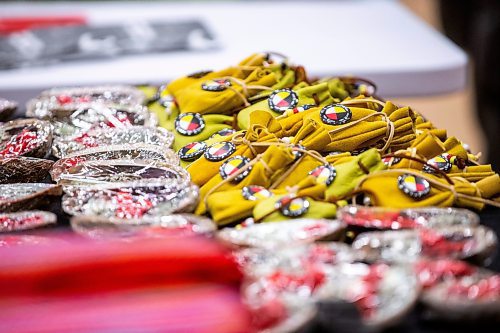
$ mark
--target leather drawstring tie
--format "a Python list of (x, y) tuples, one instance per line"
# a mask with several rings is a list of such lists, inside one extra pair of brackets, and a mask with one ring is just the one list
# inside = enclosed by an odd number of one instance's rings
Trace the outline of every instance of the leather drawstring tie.
[(286, 148), (294, 149), (294, 150), (308, 155), (318, 160), (324, 164), (328, 164), (327, 160), (322, 157), (318, 152), (300, 148), (299, 146), (284, 142), (280, 141), (268, 142), (252, 142), (242, 136), (245, 134), (241, 132), (240, 136), (234, 136), (230, 141), (236, 145), (246, 144), (256, 156), (257, 154), (253, 148), (255, 147), (259, 147), (280, 146)]
[[(408, 174), (425, 179), (427, 181), (431, 184), (438, 188), (447, 190), (451, 192), (455, 201), (459, 198), (463, 198), (468, 200), (490, 205), (496, 207), (500, 207), (500, 202), (495, 201), (486, 199), (457, 192), (454, 184), (448, 176), (446, 181), (451, 184), (444, 184), (424, 175), (419, 173), (412, 170), (404, 169), (390, 169), (387, 170), (375, 172), (362, 178), (358, 184), (355, 190), (356, 191), (360, 192), (360, 187), (367, 179), (381, 175), (388, 174)], [(474, 186), (478, 195), (482, 194), (477, 187), (478, 186)]]
[[(269, 174), (272, 174), (273, 170), (264, 162), (262, 158), (262, 154), (254, 154), (255, 158), (221, 182), (216, 185), (208, 191), (204, 199), (205, 205), (206, 207), (208, 196), (223, 185), (231, 181), (249, 169), (258, 162), (262, 162), (261, 163)], [(320, 161), (324, 164), (329, 164), (326, 160), (318, 154), (287, 143), (277, 142), (269, 142), (253, 143), (244, 138), (234, 138), (233, 136), (232, 142), (242, 144), (247, 141), (249, 147), (255, 146), (262, 147), (277, 146), (281, 146), (287, 148), (294, 149), (305, 154), (313, 157)], [(276, 182), (269, 188), (271, 189), (280, 184)], [(296, 169), (297, 163), (300, 159), (294, 163)], [(286, 172), (290, 172), (289, 170)]]
[(343, 131), (343, 130), (354, 126), (370, 118), (375, 117), (381, 117), (385, 121), (387, 126), (385, 142), (384, 146), (380, 149), (378, 149), (379, 153), (385, 152), (389, 147), (394, 137), (395, 133), (395, 127), (394, 123), (390, 120), (388, 116), (383, 113), (374, 113), (363, 117), (355, 121), (350, 122), (342, 126), (329, 131), (328, 134), (332, 134)]
[(244, 81), (230, 76), (226, 76), (226, 77), (215, 78), (211, 80), (226, 80), (236, 84), (236, 85), (240, 86), (243, 92), (243, 93), (239, 91), (234, 87), (230, 86), (226, 86), (225, 90), (226, 89), (228, 89), (232, 91), (240, 98), (243, 103), (243, 104), (246, 108), (252, 104), (248, 101), (248, 91), (249, 89), (254, 90), (274, 90), (271, 88), (266, 86), (256, 85), (247, 85)]
[(431, 164), (430, 164), (424, 159), (420, 157), (403, 155), (396, 152), (397, 153), (391, 154), (387, 154), (381, 157), (384, 158), (389, 157), (407, 159), (413, 161), (418, 162), (429, 167), (430, 168), (435, 172), (443, 176), (444, 179), (450, 184), (454, 184), (450, 177), (443, 171)]
[(306, 155), (310, 156), (316, 159), (322, 163), (323, 165), (328, 164), (329, 164), (320, 154), (315, 151), (311, 151), (302, 149), (297, 147), (298, 146), (290, 146), (297, 151), (302, 152), (303, 154), (300, 158), (296, 160), (292, 166), (284, 173), (271, 185), (269, 189), (273, 189), (280, 185), (289, 175), (293, 173), (298, 166), (302, 161)]
[[(287, 186), (285, 190), (288, 192), (283, 196), (289, 196), (291, 200), (299, 198), (305, 198), (306, 196), (297, 196), (298, 186), (293, 186), (291, 187)], [(267, 217), (280, 210), (280, 206), (275, 205), (272, 210), (258, 219), (253, 218), (253, 223), (258, 223), (265, 219)]]
[(207, 201), (209, 196), (210, 195), (223, 185), (233, 180), (237, 177), (242, 173), (252, 168), (256, 163), (260, 161), (268, 172), (272, 172), (271, 168), (266, 164), (262, 161), (262, 154), (259, 154), (253, 159), (248, 163), (246, 164), (236, 172), (224, 179), (219, 183), (217, 184), (208, 191), (204, 198), (204, 201), (205, 207), (208, 207)]
[[(367, 106), (368, 106), (369, 103), (373, 103), (378, 105), (382, 107), (383, 109), (386, 105), (386, 103), (380, 100), (373, 98), (356, 98), (352, 99), (348, 99), (341, 102), (338, 104), (347, 105), (354, 105), (366, 103)], [(371, 109), (372, 108), (366, 107), (369, 109)]]

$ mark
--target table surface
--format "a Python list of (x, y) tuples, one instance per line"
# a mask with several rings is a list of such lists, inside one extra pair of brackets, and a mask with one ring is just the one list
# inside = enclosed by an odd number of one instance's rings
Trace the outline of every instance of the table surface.
[(108, 83), (163, 83), (168, 80), (201, 69), (219, 69), (235, 63), (252, 53), (262, 51), (276, 51), (288, 55), (293, 63), (303, 64), (312, 76), (346, 75), (361, 75), (373, 80), (379, 85), (379, 93), (384, 96), (422, 95), (443, 93), (461, 89), (465, 86), (467, 57), (463, 51), (442, 35), (417, 18), (396, 1), (386, 0), (355, 0), (349, 1), (266, 2), (260, 1), (188, 2), (83, 2), (0, 2), (0, 17), (84, 14), (92, 24), (100, 25), (126, 21), (201, 19), (216, 36), (218, 48), (208, 52), (174, 52), (161, 54), (133, 55), (110, 60), (79, 61), (47, 66), (0, 71), (0, 96), (13, 98), (13, 92), (25, 89), (38, 90), (48, 87)]

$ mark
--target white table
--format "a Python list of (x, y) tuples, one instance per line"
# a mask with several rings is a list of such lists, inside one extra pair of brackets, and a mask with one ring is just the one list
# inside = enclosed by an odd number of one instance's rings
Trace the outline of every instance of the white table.
[(462, 89), (465, 85), (467, 57), (463, 51), (439, 33), (421, 21), (396, 1), (361, 1), (305, 2), (181, 2), (164, 3), (160, 2), (40, 2), (0, 3), (0, 16), (24, 16), (31, 15), (76, 14), (81, 13), (89, 17), (91, 23), (100, 24), (142, 19), (156, 19), (173, 20), (191, 18), (201, 18), (216, 36), (221, 47), (217, 50), (201, 53), (178, 52), (167, 54), (128, 56), (113, 60), (80, 61), (49, 66), (0, 71), (0, 96), (14, 98), (26, 95), (26, 91), (38, 91), (47, 87), (109, 83), (162, 83), (170, 79), (201, 69), (215, 69), (234, 64), (253, 52), (272, 50), (287, 54), (293, 63), (304, 65), (311, 76), (343, 75), (348, 74), (364, 76), (377, 82), (381, 96), (398, 96), (438, 94)]

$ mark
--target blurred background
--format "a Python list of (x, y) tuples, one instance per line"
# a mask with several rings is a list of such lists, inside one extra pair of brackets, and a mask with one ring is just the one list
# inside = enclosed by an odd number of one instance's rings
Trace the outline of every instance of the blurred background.
[[(413, 106), (417, 110), (421, 111), (429, 117), (437, 126), (447, 128), (449, 133), (458, 137), (468, 144), (475, 150), (488, 154), (487, 149), (487, 140), (482, 130), (476, 109), (473, 76), (473, 63), (469, 57), (467, 81), (466, 85), (464, 89), (451, 93), (432, 96), (416, 97), (399, 97), (394, 99), (399, 103)], [(445, 35), (441, 14), (441, 4), (440, 0), (401, 0), (402, 3), (420, 18), (437, 30)]]
[(400, 103), (411, 105), (427, 114), (436, 125), (445, 127), (452, 134), (461, 138), (477, 151), (483, 152), (483, 161), (492, 163), (495, 169), (499, 171), (500, 155), (500, 106), (493, 100), (497, 92), (499, 68), (498, 62), (500, 34), (500, 3), (496, 1), (474, 1), (466, 0), (462, 1), (444, 0), (400, 0), (404, 5), (420, 18), (437, 30), (446, 35), (466, 51), (469, 56), (467, 83), (464, 89), (453, 93), (419, 98), (396, 98)]
[[(342, 75), (357, 75), (366, 77), (376, 82), (383, 97), (412, 107), (425, 115), (439, 127), (443, 127), (469, 145), (473, 152), (483, 152), (482, 162), (491, 161), (497, 170), (500, 163), (500, 111), (495, 99), (499, 65), (497, 61), (500, 17), (499, 1), (404, 0), (260, 1), (114, 1), (32, 1), (0, 1), (0, 95), (23, 102), (47, 87), (106, 83), (158, 84), (181, 75), (198, 70), (225, 67), (238, 61), (254, 51), (276, 51), (286, 54), (292, 62), (305, 66), (311, 76)], [(65, 30), (52, 28), (64, 24)], [(447, 35), (454, 43), (442, 36)]]

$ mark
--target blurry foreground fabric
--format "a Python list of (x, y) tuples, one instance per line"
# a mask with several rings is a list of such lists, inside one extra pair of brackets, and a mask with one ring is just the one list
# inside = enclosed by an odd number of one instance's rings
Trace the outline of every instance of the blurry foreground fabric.
[(249, 332), (249, 317), (240, 300), (239, 289), (241, 274), (237, 267), (223, 249), (213, 242), (202, 239), (147, 239), (130, 242), (110, 242), (104, 243), (76, 240), (58, 242), (35, 246), (17, 246), (10, 248), (1, 248), (0, 277), (0, 332), (7, 332)]

